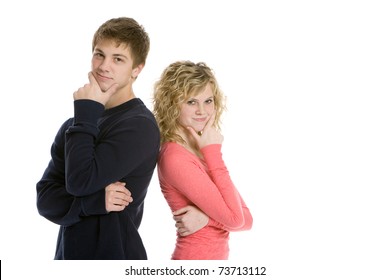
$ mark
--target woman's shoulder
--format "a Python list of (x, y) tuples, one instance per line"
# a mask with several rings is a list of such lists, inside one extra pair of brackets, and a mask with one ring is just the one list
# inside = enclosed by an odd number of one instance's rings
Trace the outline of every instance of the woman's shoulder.
[(177, 143), (173, 142), (166, 142), (161, 145), (161, 148), (159, 158), (159, 163), (162, 164), (166, 164), (175, 165), (183, 163), (186, 161), (192, 161), (196, 160), (195, 155), (194, 155), (181, 145)]
[(160, 158), (164, 158), (165, 159), (170, 158), (174, 158), (178, 156), (182, 157), (187, 155), (187, 150), (181, 145), (177, 143), (173, 142), (166, 142), (161, 145), (160, 156)]

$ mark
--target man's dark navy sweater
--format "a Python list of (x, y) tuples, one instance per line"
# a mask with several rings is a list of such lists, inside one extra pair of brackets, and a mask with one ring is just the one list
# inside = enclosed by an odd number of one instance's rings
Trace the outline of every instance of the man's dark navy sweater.
[[(89, 100), (78, 100), (74, 102), (74, 117), (66, 121), (58, 131), (51, 149), (51, 159), (41, 179), (37, 184), (37, 207), (40, 214), (49, 220), (60, 225), (55, 259), (147, 259), (147, 255), (141, 238), (138, 232), (143, 213), (144, 201), (156, 164), (160, 141), (159, 132), (155, 119), (150, 111), (139, 98), (135, 98), (119, 106), (106, 110), (102, 104)], [(123, 211), (107, 213), (105, 206), (105, 186), (118, 181), (125, 182), (134, 200)]]

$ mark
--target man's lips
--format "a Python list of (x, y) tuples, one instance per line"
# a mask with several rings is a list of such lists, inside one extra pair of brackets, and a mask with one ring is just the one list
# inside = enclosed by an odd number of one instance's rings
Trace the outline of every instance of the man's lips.
[(112, 80), (110, 77), (107, 77), (98, 73), (96, 74), (98, 79), (101, 80), (105, 81)]

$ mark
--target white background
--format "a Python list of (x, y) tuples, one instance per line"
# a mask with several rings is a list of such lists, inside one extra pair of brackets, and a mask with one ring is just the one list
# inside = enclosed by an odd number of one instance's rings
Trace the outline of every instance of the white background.
[[(234, 182), (252, 211), (254, 222), (252, 231), (231, 233), (231, 260), (221, 265), (267, 266), (267, 275), (262, 279), (389, 279), (389, 182), (390, 154), (389, 111), (390, 37), (390, 10), (384, 1), (213, 1), (209, 0), (187, 1), (118, 1), (16, 1), (1, 2), (0, 7), (1, 151), (1, 222), (0, 257), (5, 279), (23, 279), (40, 277), (45, 279), (77, 277), (75, 270), (91, 278), (103, 279), (112, 274), (118, 279), (126, 278), (121, 267), (111, 262), (59, 264), (53, 260), (58, 227), (37, 214), (35, 202), (36, 196), (35, 187), (50, 159), (49, 149), (61, 123), (73, 114), (73, 92), (86, 83), (90, 65), (92, 36), (96, 29), (109, 18), (123, 16), (133, 17), (144, 26), (151, 38), (151, 49), (146, 66), (135, 84), (135, 93), (151, 108), (152, 86), (167, 65), (177, 60), (205, 61), (214, 70), (228, 101), (228, 110), (224, 116), (224, 158)], [(145, 266), (173, 265), (169, 260), (174, 246), (175, 234), (174, 223), (154, 175), (147, 197), (143, 222), (140, 229), (150, 259)], [(202, 262), (200, 266), (214, 265)]]

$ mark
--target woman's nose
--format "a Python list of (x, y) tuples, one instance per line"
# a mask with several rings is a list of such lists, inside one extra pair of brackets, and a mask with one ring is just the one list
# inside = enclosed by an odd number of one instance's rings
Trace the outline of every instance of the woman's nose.
[(197, 114), (202, 115), (204, 113), (204, 109), (203, 105), (198, 105), (196, 112)]

